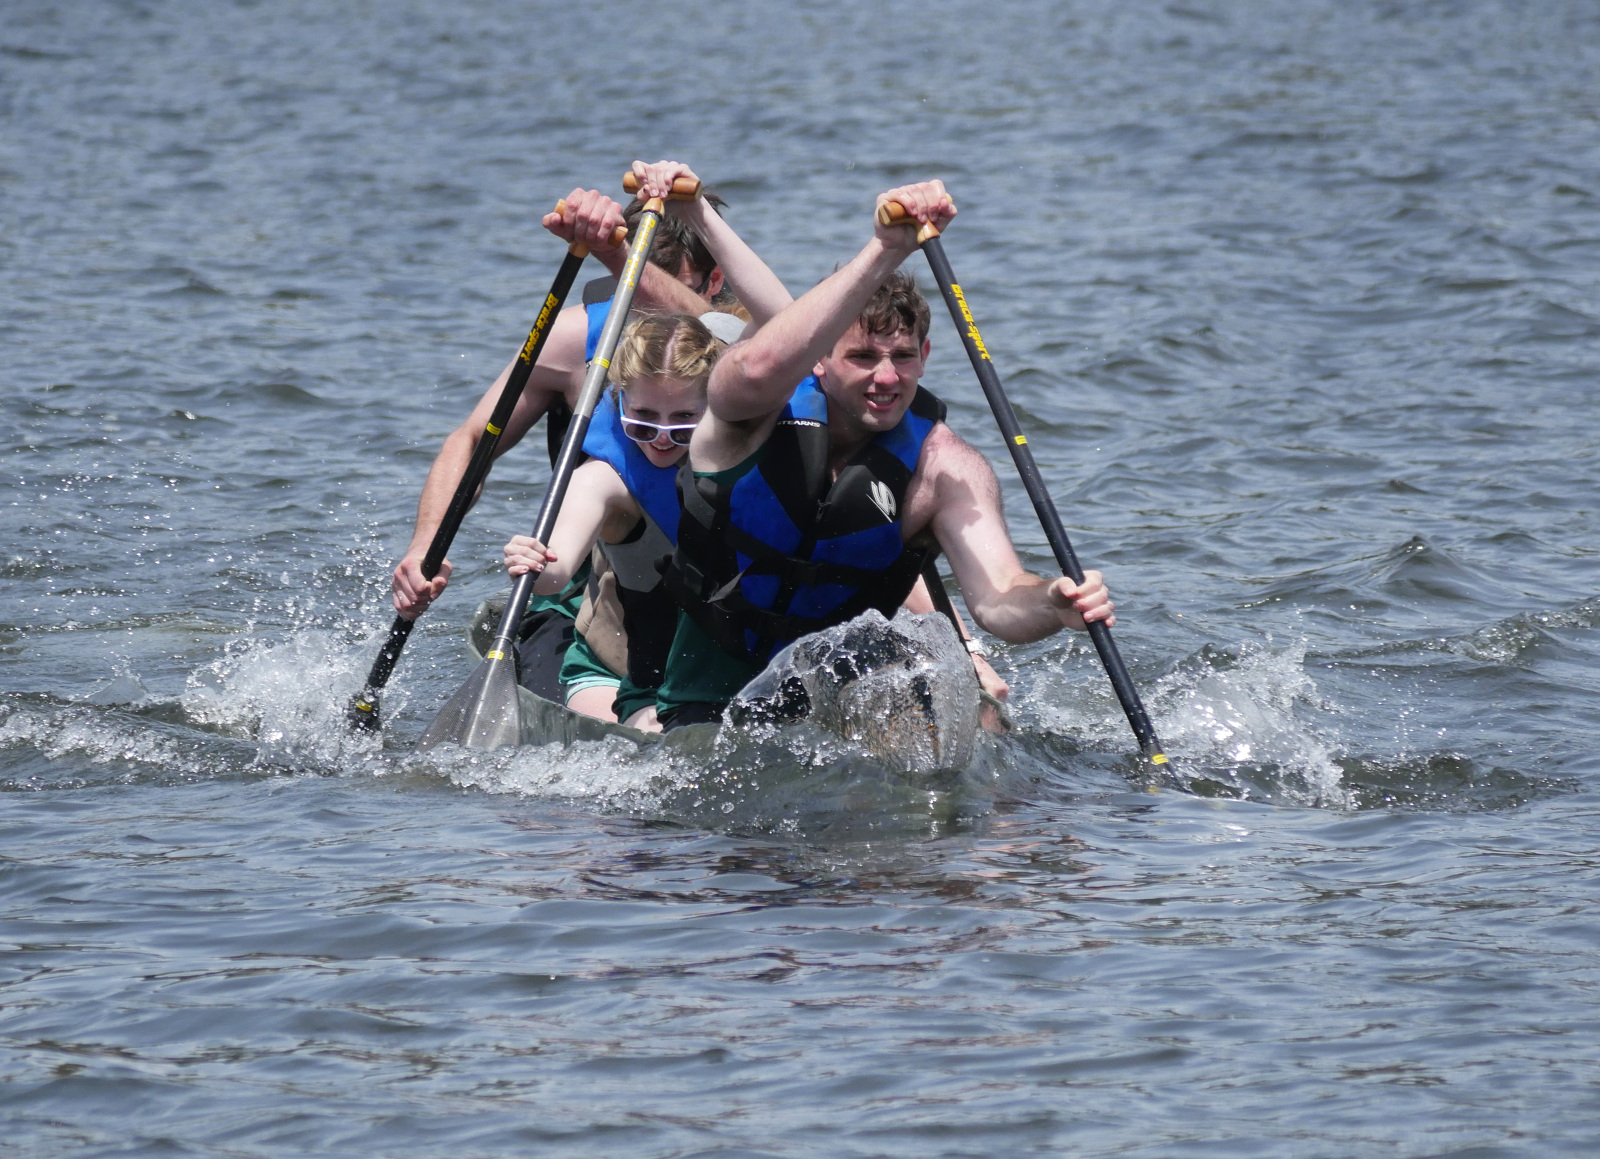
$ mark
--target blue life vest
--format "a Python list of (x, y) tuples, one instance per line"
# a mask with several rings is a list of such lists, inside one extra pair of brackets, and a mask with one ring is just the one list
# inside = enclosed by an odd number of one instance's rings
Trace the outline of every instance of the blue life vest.
[[(610, 312), (610, 293), (591, 302), (587, 297), (596, 289), (605, 289), (604, 283), (614, 283), (614, 279), (598, 279), (586, 286), (584, 306), (587, 322), (585, 362), (592, 361), (605, 320)], [(555, 466), (572, 417), (571, 407), (562, 399), (556, 399), (550, 406), (545, 415), (547, 450), (551, 467)]]
[[(563, 399), (556, 399), (549, 407), (545, 415), (547, 451), (552, 469), (558, 460), (561, 447), (571, 423), (572, 413), (570, 406)], [(610, 294), (593, 302), (586, 300), (592, 288), (597, 286), (606, 279), (598, 279), (586, 286), (584, 306), (587, 322), (585, 362), (592, 361), (610, 306)]]
[(902, 537), (901, 517), (905, 495), (926, 439), (946, 411), (941, 401), (920, 387), (898, 426), (875, 437), (832, 478), (830, 471), (826, 397), (813, 375), (798, 385), (753, 468), (728, 485), (694, 473), (686, 462), (678, 471), (678, 490), (683, 510), (676, 553), (667, 579), (683, 608), (725, 651), (742, 660), (763, 664), (776, 649), (805, 634), (845, 622), (871, 607), (891, 616), (913, 587), (931, 548), (906, 546)]
[(591, 362), (595, 355), (600, 337), (611, 308), (611, 299), (608, 297), (601, 301), (584, 304), (587, 321), (587, 330), (585, 350), (585, 363)]

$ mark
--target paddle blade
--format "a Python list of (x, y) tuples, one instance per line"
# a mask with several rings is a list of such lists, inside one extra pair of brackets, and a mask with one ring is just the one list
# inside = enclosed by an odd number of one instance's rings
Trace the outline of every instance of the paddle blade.
[(479, 749), (491, 749), (519, 744), (521, 734), (521, 720), (514, 661), (509, 655), (496, 659), (486, 659), (441, 710), (417, 743), (418, 751), (427, 751), (440, 744), (451, 743)]

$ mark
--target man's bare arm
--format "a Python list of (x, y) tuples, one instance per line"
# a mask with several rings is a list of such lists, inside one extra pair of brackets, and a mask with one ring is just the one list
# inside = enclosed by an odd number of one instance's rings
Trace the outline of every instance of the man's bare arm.
[[(1009, 685), (1001, 678), (981, 652), (971, 652), (971, 659), (980, 687), (991, 696), (998, 700), (1005, 700), (1009, 693)], [(919, 576), (911, 592), (903, 602), (903, 607), (916, 614), (926, 614), (936, 611), (936, 605), (925, 579)], [(973, 637), (959, 611), (952, 606), (953, 624), (962, 642), (972, 641)]]
[[(581, 241), (588, 245), (592, 256), (599, 260), (613, 276), (620, 276), (626, 263), (628, 247), (610, 245), (615, 228), (622, 224), (622, 207), (598, 191), (575, 189), (561, 203), (562, 212), (544, 215), (541, 225), (567, 242)], [(696, 317), (710, 309), (709, 303), (691, 288), (667, 271), (647, 262), (642, 270), (636, 296), (636, 304), (652, 311), (689, 314)]]
[[(874, 219), (872, 239), (850, 262), (774, 317), (758, 334), (734, 347), (720, 360), (709, 383), (709, 408), (712, 415), (726, 423), (751, 424), (781, 410), (793, 391), (850, 326), (883, 282), (915, 248), (915, 230), (906, 226), (883, 226)], [(920, 221), (933, 221), (941, 230), (956, 213), (940, 182), (930, 182), (887, 191), (878, 201), (897, 200)]]
[[(1009, 642), (1022, 643), (1040, 639), (1068, 626), (1082, 631), (1087, 620), (1114, 624), (1114, 608), (1098, 571), (1086, 572), (1084, 585), (1075, 585), (1065, 576), (1048, 581), (1023, 570), (1005, 526), (998, 481), (984, 457), (940, 423), (926, 442), (919, 470), (929, 472), (918, 497), (908, 497), (907, 509), (919, 506), (946, 555), (974, 619), (985, 630)], [(907, 526), (915, 526), (916, 512), (909, 511)]]
[[(411, 540), (392, 576), (392, 593), (395, 610), (410, 619), (419, 615), (444, 591), (453, 567), (447, 559), (431, 582), (422, 575), (421, 563), (463, 476), (514, 365), (514, 359), (482, 396), (467, 419), (447, 437), (430, 469), (422, 490)], [(582, 307), (564, 309), (552, 326), (538, 365), (534, 368), (496, 446), (496, 459), (513, 447), (556, 401), (569, 399), (581, 384), (587, 327)]]

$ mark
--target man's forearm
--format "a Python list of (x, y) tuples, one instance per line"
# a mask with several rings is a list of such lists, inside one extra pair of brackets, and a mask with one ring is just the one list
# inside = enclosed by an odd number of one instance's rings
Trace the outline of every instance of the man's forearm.
[(745, 421), (777, 410), (856, 318), (882, 283), (904, 261), (906, 251), (888, 248), (875, 236), (849, 263), (778, 314), (752, 338), (732, 349), (714, 370), (710, 387), (711, 407), (725, 422)]
[[(637, 291), (637, 302), (653, 311), (664, 313), (681, 313), (697, 317), (710, 309), (709, 303), (691, 288), (661, 268), (647, 261), (642, 270)], [(627, 251), (621, 247), (594, 252), (614, 277), (620, 277), (626, 264)]]
[(969, 601), (969, 610), (981, 628), (1007, 642), (1015, 644), (1028, 643), (1049, 636), (1063, 627), (1058, 611), (1048, 597), (1048, 582), (1030, 573), (1021, 573), (1004, 592), (992, 592), (976, 603)]
[(405, 554), (409, 556), (420, 556), (426, 552), (466, 471), (477, 442), (475, 435), (459, 429), (448, 437), (431, 467), (421, 493), (413, 534)]

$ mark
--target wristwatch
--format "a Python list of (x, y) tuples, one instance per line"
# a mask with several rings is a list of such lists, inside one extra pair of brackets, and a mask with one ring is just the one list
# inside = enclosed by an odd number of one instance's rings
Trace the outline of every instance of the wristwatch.
[(966, 649), (972, 656), (987, 657), (987, 652), (980, 640), (974, 638), (969, 638), (962, 641)]

